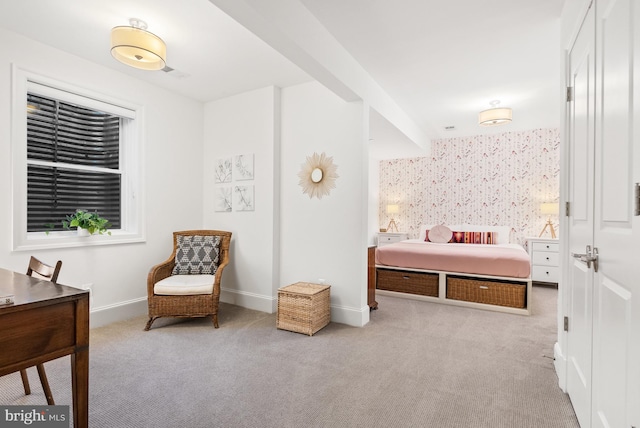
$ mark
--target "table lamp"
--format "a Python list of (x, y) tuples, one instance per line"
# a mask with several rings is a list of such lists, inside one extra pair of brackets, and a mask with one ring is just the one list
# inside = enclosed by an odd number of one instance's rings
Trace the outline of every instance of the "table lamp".
[(555, 239), (556, 235), (554, 227), (551, 221), (551, 215), (558, 214), (559, 210), (559, 203), (542, 203), (540, 207), (541, 213), (547, 215), (547, 221), (539, 236), (540, 238), (544, 234), (548, 227), (550, 229), (551, 237)]
[(398, 213), (399, 211), (399, 206), (395, 204), (389, 204), (391, 205), (387, 205), (387, 213), (391, 215), (391, 219), (387, 227), (387, 232), (394, 232), (392, 231), (398, 232), (398, 229), (395, 221), (393, 217), (393, 215)]

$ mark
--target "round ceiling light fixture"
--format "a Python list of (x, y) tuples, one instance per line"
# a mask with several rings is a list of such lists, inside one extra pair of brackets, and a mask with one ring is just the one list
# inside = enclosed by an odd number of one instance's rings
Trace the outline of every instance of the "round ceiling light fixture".
[(166, 63), (166, 46), (163, 40), (154, 34), (146, 31), (147, 25), (145, 22), (139, 19), (133, 18), (129, 20), (131, 26), (118, 26), (113, 28), (111, 32), (111, 53), (114, 58), (127, 65), (144, 70), (159, 70), (165, 67)]
[(512, 122), (512, 109), (504, 107), (498, 107), (501, 101), (497, 100), (490, 101), (491, 108), (480, 112), (478, 117), (478, 121), (479, 125), (484, 126), (493, 126), (505, 124)]

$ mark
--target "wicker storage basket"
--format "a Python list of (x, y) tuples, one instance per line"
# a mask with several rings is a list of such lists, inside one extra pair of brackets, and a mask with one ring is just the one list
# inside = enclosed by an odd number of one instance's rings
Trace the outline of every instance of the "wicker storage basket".
[(439, 274), (411, 272), (377, 268), (377, 288), (383, 290), (393, 291), (420, 295), (438, 297), (439, 293)]
[(330, 286), (302, 282), (298, 282), (278, 289), (278, 301), (277, 328), (290, 331), (306, 334), (311, 336), (324, 327), (330, 322)]
[(490, 280), (454, 277), (447, 277), (447, 292), (446, 297), (449, 299), (458, 300), (519, 308), (525, 308), (526, 285), (523, 283), (510, 283)]

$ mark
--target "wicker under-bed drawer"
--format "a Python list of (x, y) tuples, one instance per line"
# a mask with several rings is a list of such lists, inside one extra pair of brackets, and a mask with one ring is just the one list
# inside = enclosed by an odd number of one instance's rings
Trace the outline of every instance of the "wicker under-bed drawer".
[(525, 308), (527, 283), (512, 283), (504, 281), (493, 280), (489, 280), (478, 278), (471, 278), (453, 277), (449, 276), (447, 279), (447, 290), (446, 295), (447, 299), (459, 300), (473, 302), (518, 308)]
[(378, 289), (392, 291), (421, 295), (428, 296), (438, 297), (439, 281), (439, 274), (411, 272), (377, 268), (376, 270), (377, 278), (376, 283)]

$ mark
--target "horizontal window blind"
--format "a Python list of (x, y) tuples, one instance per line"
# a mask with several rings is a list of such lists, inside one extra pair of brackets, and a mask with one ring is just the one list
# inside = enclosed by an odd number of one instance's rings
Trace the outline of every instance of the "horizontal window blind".
[(55, 86), (42, 82), (38, 82), (29, 80), (27, 83), (27, 91), (29, 94), (38, 95), (43, 97), (64, 102), (68, 104), (82, 106), (88, 109), (99, 111), (111, 114), (115, 116), (130, 119), (136, 119), (136, 113), (133, 109), (125, 106), (119, 100), (117, 105), (105, 100), (103, 94), (90, 94), (82, 95), (73, 92), (76, 88), (70, 88), (66, 90), (56, 87), (61, 82), (56, 82)]
[(121, 228), (121, 202), (120, 133), (122, 120), (119, 116), (50, 98), (29, 93), (27, 99), (27, 232), (62, 230), (62, 220), (77, 209), (95, 212), (110, 221), (113, 229)]

